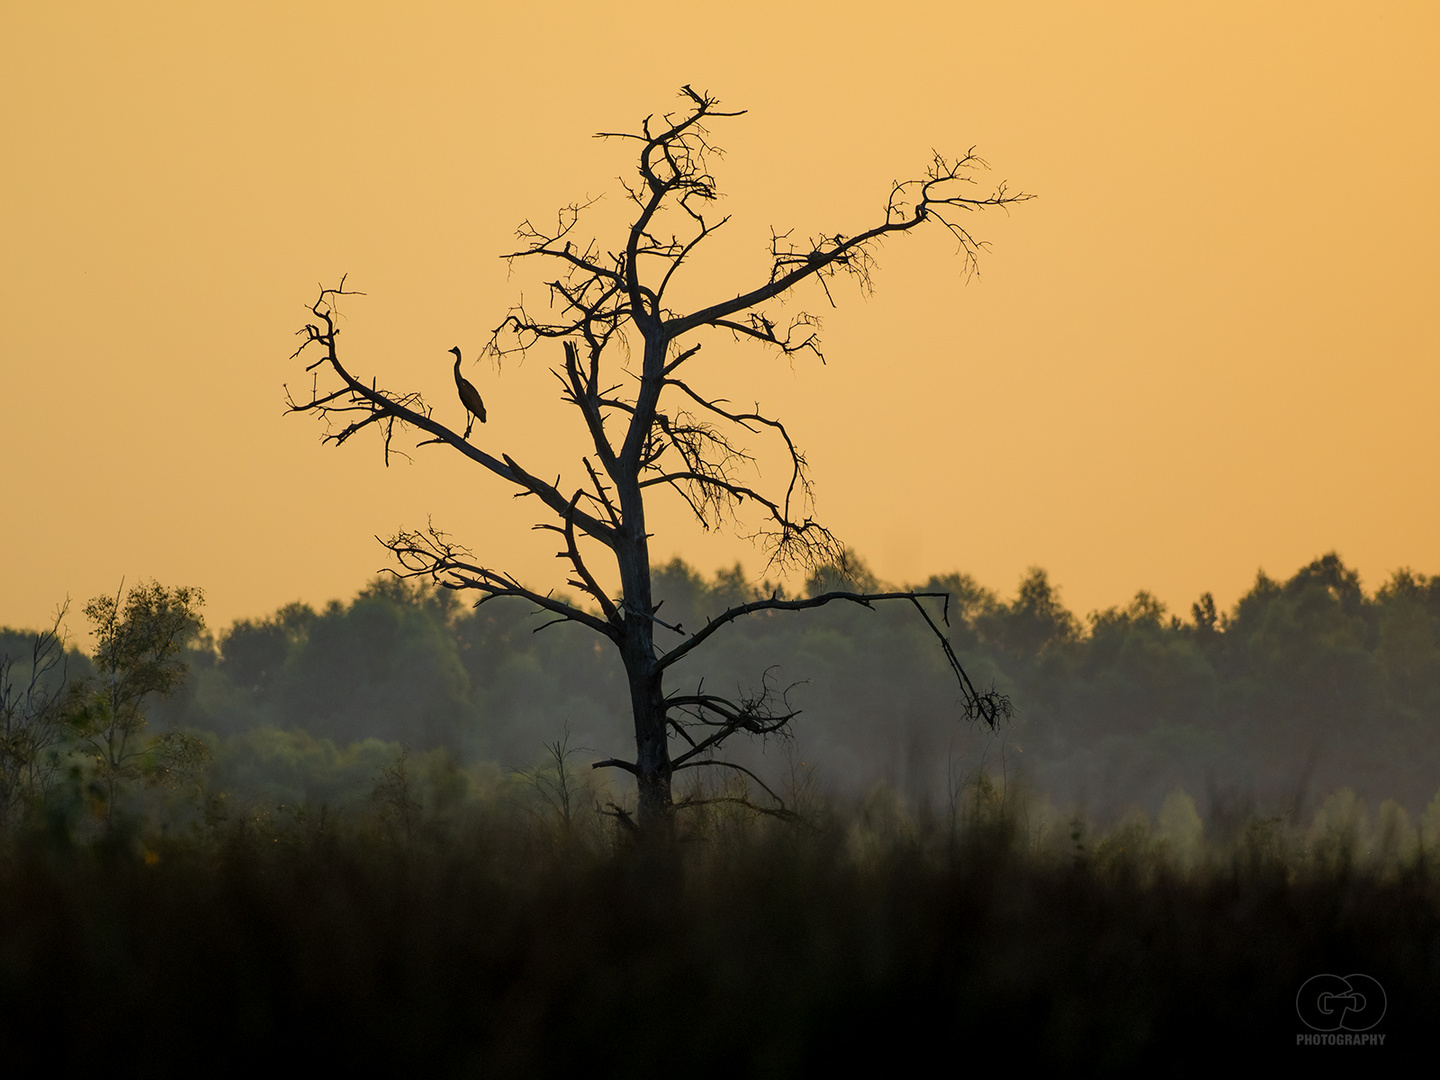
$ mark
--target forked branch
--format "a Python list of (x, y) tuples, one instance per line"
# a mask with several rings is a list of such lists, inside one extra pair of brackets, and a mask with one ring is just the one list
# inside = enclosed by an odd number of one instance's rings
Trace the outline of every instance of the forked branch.
[(511, 575), (485, 567), (473, 561), (473, 553), (449, 540), (448, 535), (431, 525), (422, 532), (402, 530), (390, 539), (380, 541), (394, 556), (401, 569), (389, 571), (402, 579), (427, 578), (440, 587), (455, 590), (469, 589), (479, 591), (481, 597), (476, 606), (500, 597), (519, 597), (556, 616), (558, 621), (575, 622), (614, 639), (619, 631), (614, 625), (549, 594), (542, 594), (523, 586)]
[(992, 728), (998, 727), (999, 720), (1013, 716), (1013, 707), (1008, 697), (992, 689), (984, 692), (978, 691), (964, 669), (947, 637), (920, 602), (924, 598), (945, 600), (946, 609), (941, 619), (948, 625), (948, 593), (907, 591), (876, 593), (833, 591), (807, 598), (788, 600), (772, 597), (733, 607), (708, 622), (706, 626), (660, 657), (657, 666), (667, 668), (691, 653), (722, 627), (744, 616), (767, 610), (797, 611), (820, 607), (838, 601), (853, 603), (871, 610), (876, 602), (905, 599), (915, 606), (939, 641), (943, 652), (960, 688), (966, 718), (983, 721)]

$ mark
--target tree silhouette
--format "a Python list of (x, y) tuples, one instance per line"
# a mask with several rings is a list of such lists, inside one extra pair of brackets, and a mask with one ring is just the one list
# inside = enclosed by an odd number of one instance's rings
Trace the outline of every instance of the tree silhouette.
[(93, 757), (96, 781), (104, 793), (107, 818), (113, 813), (118, 785), (146, 771), (192, 774), (209, 752), (197, 738), (182, 732), (168, 732), (154, 738), (144, 738), (146, 702), (173, 693), (181, 684), (188, 669), (182, 653), (185, 642), (205, 627), (199, 610), (205, 601), (202, 590), (186, 587), (169, 588), (151, 582), (113, 596), (96, 596), (85, 606), (85, 614), (94, 626), (96, 677), (80, 687), (78, 706), (69, 719), (81, 746)]
[(28, 664), (18, 649), (13, 654), (4, 647), (8, 642), (0, 641), (0, 830), (11, 823), (28, 799), (44, 793), (60, 764), (65, 734), (66, 709), (70, 707), (69, 659), (63, 626), (69, 600), (56, 611), (51, 627), (30, 636)]
[[(494, 455), (439, 421), (419, 394), (390, 392), (348, 370), (337, 349), (336, 307), (346, 283), (320, 291), (295, 356), (319, 352), (304, 370), (317, 374), (309, 399), (288, 398), (290, 411), (316, 414), (327, 422), (325, 441), (340, 444), (368, 426), (381, 430), (387, 463), (398, 424), (424, 433), (420, 445), (445, 444), (546, 506), (552, 517), (538, 526), (558, 534), (571, 572), (568, 582), (597, 607), (588, 611), (483, 563), (435, 527), (401, 531), (387, 542), (404, 576), (426, 577), (448, 588), (477, 590), (480, 604), (499, 597), (523, 597), (560, 621), (576, 622), (613, 641), (624, 662), (634, 719), (635, 757), (595, 763), (632, 773), (637, 782), (639, 826), (670, 821), (672, 776), (680, 770), (711, 765), (753, 773), (714, 754), (736, 732), (761, 736), (782, 733), (796, 714), (766, 679), (754, 695), (729, 698), (703, 689), (667, 694), (666, 676), (724, 626), (755, 612), (817, 608), (840, 600), (868, 607), (879, 601), (909, 601), (933, 631), (958, 682), (965, 716), (994, 725), (1011, 707), (1002, 694), (977, 692), (924, 600), (948, 601), (945, 592), (832, 590), (796, 600), (774, 595), (732, 607), (693, 633), (663, 620), (653, 599), (645, 501), (651, 489), (666, 488), (683, 499), (706, 529), (732, 521), (743, 502), (758, 506), (762, 522), (752, 535), (780, 569), (845, 565), (845, 548), (814, 516), (807, 462), (781, 420), (698, 389), (689, 376), (707, 333), (752, 340), (790, 357), (806, 351), (821, 359), (818, 318), (804, 311), (785, 319), (776, 308), (798, 286), (813, 279), (830, 299), (830, 284), (843, 274), (870, 290), (876, 244), (886, 237), (933, 223), (954, 237), (966, 273), (973, 271), (982, 246), (962, 224), (963, 214), (1025, 200), (1001, 186), (977, 194), (974, 174), (986, 166), (972, 151), (955, 160), (936, 154), (922, 177), (894, 183), (876, 223), (855, 233), (820, 234), (802, 243), (772, 232), (767, 280), (700, 307), (680, 311), (670, 306), (671, 289), (702, 243), (729, 219), (709, 216), (719, 193), (707, 162), (717, 153), (706, 124), (743, 115), (719, 110), (717, 98), (684, 86), (678, 112), (644, 119), (639, 132), (599, 133), (637, 145), (639, 178), (623, 185), (635, 212), (619, 246), (572, 239), (587, 203), (565, 206), (550, 229), (523, 222), (511, 261), (538, 261), (556, 268), (545, 312), (513, 307), (495, 331), (488, 349), (497, 359), (559, 341), (561, 398), (578, 410), (595, 452), (581, 460), (585, 480), (574, 488), (537, 477), (508, 454)], [(789, 466), (783, 491), (764, 492), (744, 481), (743, 470), (754, 461), (746, 436), (768, 436), (784, 447)], [(581, 540), (612, 558), (620, 585), (617, 597), (602, 588), (582, 551)], [(639, 351), (638, 373), (625, 362)]]

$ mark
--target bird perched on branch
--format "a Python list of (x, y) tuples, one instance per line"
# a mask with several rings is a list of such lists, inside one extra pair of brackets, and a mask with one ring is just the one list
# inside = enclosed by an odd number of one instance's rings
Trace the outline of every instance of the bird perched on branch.
[(480, 395), (474, 386), (460, 374), (461, 350), (457, 346), (450, 350), (455, 356), (454, 375), (460, 399), (470, 416), (464, 437), (468, 439), (475, 421), (486, 423), (486, 410)]

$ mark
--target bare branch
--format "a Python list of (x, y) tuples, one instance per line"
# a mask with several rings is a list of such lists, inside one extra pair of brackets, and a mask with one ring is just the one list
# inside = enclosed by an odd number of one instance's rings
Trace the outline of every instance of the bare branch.
[[(760, 786), (776, 802), (780, 816), (791, 816), (792, 812), (788, 811), (782, 798), (752, 771), (744, 766), (734, 762), (713, 759), (692, 761), (676, 766), (676, 770), (709, 766), (729, 769), (744, 774)], [(682, 807), (711, 802), (733, 802), (764, 812), (776, 812), (757, 807), (745, 800), (729, 798), (704, 800), (687, 800), (679, 805)]]
[[(306, 338), (292, 356), (297, 357), (312, 346), (318, 346), (322, 353), (306, 370), (326, 365), (341, 380), (341, 388), (323, 394), (314, 391), (310, 401), (297, 401), (286, 388), (288, 413), (314, 413), (326, 422), (328, 431), (324, 441), (340, 444), (366, 426), (379, 423), (384, 426), (387, 465), (395, 423), (409, 424), (435, 437), (428, 441), (446, 444), (506, 480), (537, 496), (563, 521), (570, 501), (560, 494), (558, 487), (535, 478), (505, 454), (499, 459), (467, 442), (463, 436), (434, 420), (419, 394), (394, 394), (363, 383), (344, 367), (338, 355), (335, 303), (340, 296), (359, 294), (343, 289), (343, 278), (340, 288), (323, 290), (310, 309), (320, 322), (307, 324), (300, 332)], [(587, 513), (576, 511), (575, 521), (587, 534), (608, 544), (614, 539), (612, 527)], [(348, 421), (340, 431), (334, 431), (335, 418), (358, 413), (358, 419)]]
[(569, 558), (580, 580), (569, 582), (582, 589), (598, 601), (608, 620), (618, 633), (623, 621), (615, 605), (599, 585), (586, 566), (580, 554), (576, 540), (574, 524), (575, 508), (583, 492), (577, 491), (571, 501), (565, 522), (564, 533), (567, 543), (567, 550), (560, 553), (560, 557)]
[(633, 774), (638, 772), (636, 765), (632, 762), (612, 758), (592, 763), (592, 769), (609, 768), (618, 768)]
[[(852, 236), (821, 234), (802, 247), (789, 244), (787, 233), (771, 236), (772, 269), (765, 285), (667, 322), (664, 331), (674, 339), (701, 326), (725, 326), (733, 330), (736, 324), (726, 322), (735, 314), (748, 311), (787, 292), (808, 278), (829, 279), (839, 272), (850, 274), (867, 291), (873, 287), (874, 244), (889, 234), (906, 232), (931, 219), (939, 222), (956, 239), (966, 275), (978, 272), (978, 253), (985, 246), (956, 221), (953, 214), (991, 207), (1003, 208), (1033, 198), (1024, 192), (1011, 194), (1003, 182), (984, 197), (966, 196), (966, 185), (974, 185), (974, 172), (989, 166), (971, 150), (952, 162), (936, 152), (923, 178), (894, 182), (885, 209), (883, 222)], [(805, 345), (818, 353), (818, 347), (811, 341)]]
[(820, 607), (836, 601), (845, 601), (873, 610), (873, 603), (890, 600), (907, 600), (914, 604), (938, 639), (960, 686), (966, 718), (982, 720), (994, 729), (1000, 719), (1013, 716), (1013, 707), (1007, 696), (992, 690), (982, 693), (976, 691), (948, 640), (919, 602), (921, 598), (948, 598), (948, 593), (905, 591), (867, 594), (839, 591), (833, 591), (799, 600), (763, 599), (733, 607), (708, 622), (706, 626), (682, 643), (659, 658), (657, 666), (662, 669), (669, 667), (692, 652), (720, 628), (744, 616), (766, 610), (797, 611)]
[(473, 589), (482, 594), (477, 606), (495, 598), (509, 596), (522, 598), (564, 620), (576, 622), (613, 639), (618, 631), (614, 626), (549, 594), (542, 594), (526, 588), (510, 575), (475, 564), (469, 550), (451, 542), (446, 534), (430, 525), (423, 532), (401, 530), (392, 539), (380, 541), (393, 554), (402, 569), (388, 571), (401, 579), (427, 578), (439, 586), (452, 590)]

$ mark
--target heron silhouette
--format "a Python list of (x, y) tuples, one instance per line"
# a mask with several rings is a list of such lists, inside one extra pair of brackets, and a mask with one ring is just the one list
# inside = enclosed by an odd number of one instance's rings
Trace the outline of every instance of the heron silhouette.
[(453, 347), (449, 351), (455, 355), (454, 376), (459, 396), (469, 416), (464, 437), (468, 440), (476, 420), (483, 424), (486, 420), (486, 411), (482, 398), (474, 386), (462, 376), (460, 371), (461, 359), (461, 351), (459, 347)]

